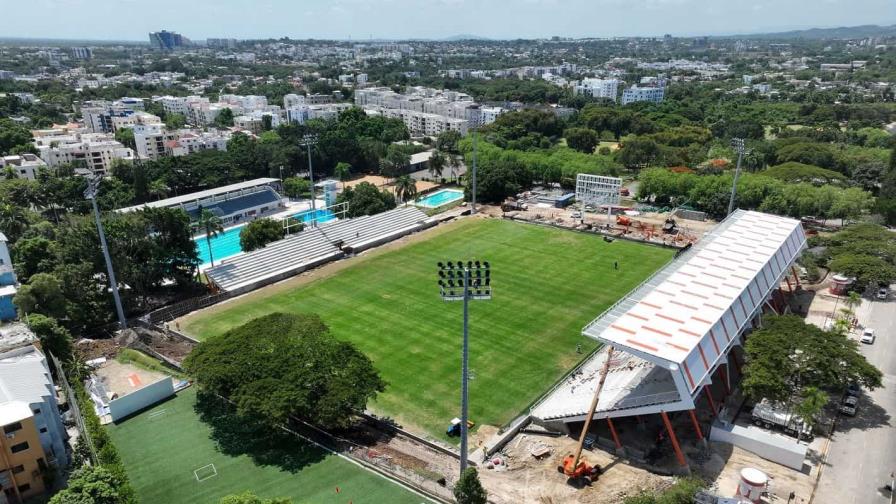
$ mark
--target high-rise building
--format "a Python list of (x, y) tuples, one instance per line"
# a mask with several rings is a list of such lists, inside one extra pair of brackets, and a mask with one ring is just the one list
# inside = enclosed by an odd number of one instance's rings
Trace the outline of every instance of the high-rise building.
[(163, 31), (149, 33), (149, 43), (156, 49), (164, 51), (173, 51), (184, 47), (190, 45), (190, 40), (178, 33), (174, 32), (170, 32), (166, 30), (161, 30)]
[(73, 58), (78, 59), (88, 60), (92, 58), (92, 49), (85, 47), (71, 47), (71, 53)]

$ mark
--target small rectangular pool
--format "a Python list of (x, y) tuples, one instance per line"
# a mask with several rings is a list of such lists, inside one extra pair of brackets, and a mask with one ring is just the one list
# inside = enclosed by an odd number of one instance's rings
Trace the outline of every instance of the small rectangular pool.
[(453, 189), (443, 189), (430, 194), (415, 201), (414, 205), (429, 208), (435, 208), (460, 200), (464, 199), (464, 191)]

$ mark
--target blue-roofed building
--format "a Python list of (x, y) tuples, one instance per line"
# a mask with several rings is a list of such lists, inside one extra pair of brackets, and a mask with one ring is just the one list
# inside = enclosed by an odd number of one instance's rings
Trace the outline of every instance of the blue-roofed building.
[(260, 178), (252, 180), (142, 204), (116, 210), (123, 213), (146, 208), (181, 208), (187, 212), (193, 221), (197, 221), (202, 209), (207, 209), (219, 217), (225, 226), (247, 221), (282, 210), (285, 206), (278, 191), (280, 180), (276, 178)]

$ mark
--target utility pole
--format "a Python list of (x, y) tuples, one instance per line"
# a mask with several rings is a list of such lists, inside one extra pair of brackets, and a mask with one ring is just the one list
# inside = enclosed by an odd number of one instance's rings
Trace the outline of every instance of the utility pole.
[(488, 261), (478, 261), (457, 262), (456, 266), (451, 260), (445, 264), (441, 262), (437, 263), (441, 298), (446, 301), (463, 301), (463, 328), (461, 394), (461, 410), (460, 435), (461, 439), (460, 454), (460, 474), (462, 475), (468, 464), (468, 390), (469, 370), (468, 366), (469, 348), (469, 315), (468, 304), (470, 300), (491, 300), (490, 265)]
[(311, 204), (312, 210), (311, 227), (316, 227), (317, 221), (315, 185), (314, 181), (313, 172), (311, 152), (311, 148), (316, 144), (318, 139), (316, 135), (308, 134), (303, 137), (303, 144), (307, 149), (309, 173), (310, 174)]
[(91, 201), (94, 212), (99, 237), (101, 246), (107, 267), (107, 271), (117, 313), (120, 328), (124, 330), (127, 326), (119, 294), (117, 283), (107, 245), (101, 220), (100, 214), (96, 200), (97, 191), (102, 178), (101, 176), (94, 176), (88, 179), (88, 186), (84, 192), (85, 198)]
[(746, 151), (743, 138), (732, 138), (732, 146), (738, 155), (735, 173), (732, 186), (727, 215), (730, 215), (734, 210), (737, 186), (737, 183), (740, 175), (742, 160)]

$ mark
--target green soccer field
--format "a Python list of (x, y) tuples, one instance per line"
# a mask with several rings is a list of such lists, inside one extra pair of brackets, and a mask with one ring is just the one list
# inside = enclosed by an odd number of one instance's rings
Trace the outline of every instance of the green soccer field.
[(470, 419), (477, 424), (501, 425), (511, 420), (583, 357), (575, 348), (580, 343), (585, 354), (596, 344), (579, 333), (583, 326), (673, 257), (674, 250), (620, 240), (608, 244), (598, 236), (495, 219), (466, 219), (428, 231), (432, 236), (393, 250), (376, 251), (356, 258), (340, 272), (291, 290), (260, 291), (191, 316), (182, 323), (186, 332), (200, 339), (212, 337), (261, 315), (277, 311), (318, 313), (337, 337), (353, 342), (371, 358), (389, 386), (370, 406), (375, 412), (392, 417), (405, 426), (446, 440), (445, 431), (451, 418), (459, 416), (460, 351), (462, 338), (462, 302), (445, 303), (439, 296), (436, 268), (437, 261), (477, 259), (491, 261), (493, 300), (470, 302)]
[(417, 504), (428, 501), (396, 484), (312, 445), (300, 445), (286, 457), (272, 457), (268, 463), (256, 463), (247, 455), (227, 455), (217, 448), (211, 437), (212, 429), (207, 423), (201, 421), (194, 410), (196, 391), (192, 387), (179, 393), (176, 397), (108, 429), (113, 441), (120, 453), (140, 502), (173, 504), (216, 503), (223, 496), (250, 491), (265, 498), (290, 497), (295, 504), (316, 503), (380, 503)]

